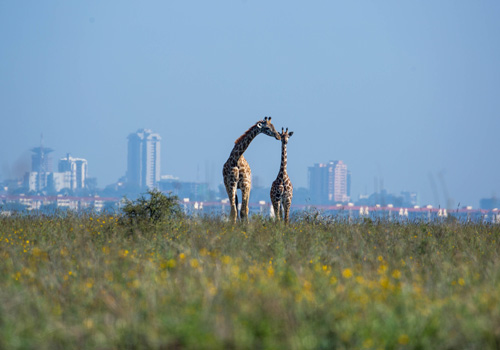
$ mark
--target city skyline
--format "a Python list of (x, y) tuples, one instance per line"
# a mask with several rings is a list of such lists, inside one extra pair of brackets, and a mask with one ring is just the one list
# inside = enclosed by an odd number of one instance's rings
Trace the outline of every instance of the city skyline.
[[(372, 192), (366, 190), (355, 197), (351, 197), (351, 172), (342, 160), (330, 161), (323, 163), (317, 163), (307, 167), (308, 177), (308, 184), (299, 188), (307, 189), (310, 202), (316, 205), (329, 205), (337, 203), (365, 203), (368, 198), (379, 198), (371, 205), (388, 204), (380, 199), (380, 195), (387, 196), (395, 202), (402, 200), (406, 203), (414, 203), (408, 206), (418, 205), (440, 207), (451, 209), (457, 204), (453, 198), (449, 197), (442, 174), (437, 174), (441, 181), (439, 190), (431, 174), (429, 176), (435, 197), (443, 196), (445, 203), (436, 205), (431, 202), (422, 202), (418, 199), (420, 195), (415, 191), (409, 190), (393, 191), (389, 192), (384, 186), (383, 179), (374, 178), (374, 188)], [(208, 174), (205, 179), (193, 181), (176, 177), (171, 174), (161, 174), (161, 136), (150, 129), (141, 128), (127, 136), (127, 170), (115, 181), (109, 184), (101, 184), (100, 189), (110, 186), (119, 184), (124, 180), (127, 185), (133, 188), (146, 190), (156, 188), (161, 188), (160, 179), (164, 178), (187, 184), (193, 188), (205, 184), (209, 185), (204, 191), (215, 190), (222, 185), (222, 181), (218, 184), (210, 184)], [(43, 146), (43, 136), (41, 146), (31, 148), (31, 171), (22, 175), (29, 191), (40, 191), (52, 184), (58, 191), (65, 189), (73, 190), (85, 188), (85, 183), (88, 178), (88, 163), (86, 159), (71, 157), (68, 152), (65, 157), (58, 158), (58, 172), (54, 172), (52, 154), (56, 150)], [(259, 185), (253, 188), (269, 189), (271, 184), (261, 184), (260, 174), (251, 174)], [(478, 198), (478, 203), (492, 201), (496, 203), (496, 196)], [(162, 179), (164, 191), (171, 192), (174, 188)], [(458, 202), (458, 206), (479, 208), (479, 205), (472, 205)], [(396, 193), (400, 193), (401, 197), (396, 198)], [(409, 195), (415, 196), (411, 201)], [(0, 180), (16, 180), (14, 179), (4, 179)], [(98, 182), (98, 178), (93, 179)]]
[[(382, 187), (391, 192), (418, 191), (421, 203), (446, 206), (450, 197), (456, 204), (478, 206), (480, 199), (500, 195), (500, 166), (495, 157), (499, 146), (500, 75), (499, 2), (488, 0), (480, 3), (450, 0), (435, 2), (317, 2), (313, 4), (290, 1), (234, 1), (182, 3), (153, 1), (146, 4), (87, 2), (43, 2), (24, 6), (16, 1), (0, 3), (1, 54), (0, 59), (0, 113), (3, 122), (0, 132), (0, 178), (5, 179), (30, 167), (28, 140), (37, 140), (41, 132), (60, 158), (68, 153), (85, 157), (89, 163), (89, 175), (98, 178), (101, 187), (114, 182), (126, 172), (127, 134), (144, 126), (162, 135), (162, 172), (191, 181), (209, 180), (213, 187), (221, 182), (221, 169), (236, 139), (263, 116), (272, 116), (276, 128), (287, 127), (296, 132), (288, 148), (288, 172), (295, 187), (307, 187), (307, 166), (342, 158), (352, 172), (352, 198)], [(274, 180), (280, 160), (280, 143), (258, 136), (245, 154), (254, 174), (267, 186)]]
[[(149, 129), (140, 129), (128, 135), (127, 158), (127, 173), (115, 182), (99, 189), (96, 178), (90, 179), (95, 194), (114, 186), (117, 195), (134, 195), (149, 189), (158, 188), (166, 193), (170, 192), (182, 199), (193, 196), (199, 201), (210, 201), (217, 200), (217, 188), (211, 187), (209, 181), (189, 181), (167, 174), (161, 174), (160, 168), (161, 136)], [(370, 206), (380, 205), (384, 206), (391, 205), (398, 207), (410, 207), (422, 205), (426, 207), (433, 204), (427, 203), (420, 203), (418, 193), (411, 191), (401, 191), (399, 195), (387, 191), (383, 186), (383, 182), (375, 183), (374, 192), (362, 194), (355, 198), (351, 198), (351, 172), (341, 159), (324, 163), (318, 163), (308, 167), (308, 186), (296, 188), (302, 193), (294, 200), (300, 205), (307, 204), (311, 205), (328, 206), (340, 203)], [(58, 161), (58, 172), (53, 172), (52, 148), (44, 147), (42, 138), (41, 145), (30, 149), (33, 153), (31, 160), (31, 172), (23, 174), (25, 191), (36, 192), (43, 192), (48, 190), (53, 195), (57, 192), (71, 190), (71, 191), (87, 189), (88, 175), (88, 163), (86, 159), (71, 157), (69, 153)], [(260, 184), (260, 176), (253, 174), (254, 180), (253, 202), (269, 201), (268, 194), (270, 186), (265, 184)], [(480, 202), (486, 207), (494, 206), (497, 200), (494, 196), (490, 198), (481, 198)], [(452, 210), (455, 204), (451, 198), (444, 196), (447, 200), (446, 205), (437, 207)], [(223, 186), (219, 184), (220, 199), (224, 201), (226, 195)], [(14, 188), (14, 192), (19, 194), (19, 188)], [(463, 207), (474, 207), (469, 205), (463, 205)], [(257, 199), (255, 193), (259, 195)]]
[[(169, 174), (161, 174), (161, 136), (150, 129), (142, 128), (128, 135), (127, 154), (127, 169), (126, 174), (116, 181), (116, 185), (122, 182), (131, 189), (149, 189), (158, 188), (162, 190), (176, 192), (175, 183), (181, 180)], [(43, 138), (42, 136), (41, 145), (30, 149), (34, 153), (31, 157), (31, 171), (23, 175), (26, 190), (33, 191), (42, 191), (52, 186), (58, 190), (79, 190), (87, 188), (88, 168), (88, 163), (86, 159), (73, 157), (68, 153), (58, 161), (58, 174), (54, 172), (53, 161), (51, 154), (55, 149), (43, 146)], [(308, 168), (309, 173), (308, 177), (309, 181), (307, 188), (310, 192), (311, 202), (316, 204), (347, 203), (350, 199), (350, 182), (351, 174), (343, 160), (320, 163)], [(215, 190), (217, 186), (211, 186), (207, 178), (205, 182), (197, 182), (191, 184), (207, 184), (206, 190)], [(255, 175), (255, 188), (269, 188), (264, 185), (259, 185), (259, 175)], [(317, 169), (324, 170), (321, 175), (312, 175)], [(48, 184), (48, 175), (53, 184)], [(43, 185), (39, 182), (43, 175)]]

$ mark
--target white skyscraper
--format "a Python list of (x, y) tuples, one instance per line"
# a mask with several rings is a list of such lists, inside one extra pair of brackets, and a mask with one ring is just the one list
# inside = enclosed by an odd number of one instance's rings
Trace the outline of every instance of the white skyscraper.
[(329, 162), (329, 171), (331, 172), (329, 175), (329, 189), (331, 189), (331, 192), (329, 192), (329, 200), (336, 202), (346, 202), (350, 199), (347, 194), (348, 192), (348, 174), (347, 165), (341, 160), (337, 161)]
[(60, 158), (58, 166), (58, 171), (61, 173), (70, 173), (65, 176), (63, 188), (68, 188), (73, 190), (77, 189), (81, 189), (85, 188), (85, 182), (87, 177), (88, 167), (88, 163), (86, 159), (80, 158), (73, 158), (68, 154), (66, 158)]
[(148, 129), (140, 129), (135, 133), (133, 133), (128, 136), (128, 148), (127, 171), (126, 177), (129, 184), (143, 188), (149, 188), (149, 189), (157, 187), (160, 177), (160, 145), (161, 137), (157, 134)]

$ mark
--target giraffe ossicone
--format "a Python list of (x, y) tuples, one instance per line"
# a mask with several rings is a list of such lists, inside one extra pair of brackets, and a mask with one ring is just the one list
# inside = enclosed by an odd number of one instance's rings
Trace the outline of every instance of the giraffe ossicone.
[(248, 221), (248, 206), (251, 187), (251, 169), (243, 154), (256, 136), (262, 133), (280, 140), (280, 134), (276, 130), (271, 122), (271, 117), (266, 117), (262, 120), (258, 121), (237, 139), (228, 159), (223, 166), (223, 176), (225, 188), (228, 195), (231, 208), (230, 219), (235, 224), (238, 214), (237, 189), (240, 189), (242, 194), (242, 200), (240, 214), (240, 219)]
[(281, 152), (281, 163), (279, 172), (275, 181), (273, 182), (270, 193), (271, 201), (276, 219), (281, 220), (284, 218), (285, 223), (288, 224), (291, 204), (293, 196), (293, 186), (287, 172), (287, 145), (289, 138), (293, 135), (293, 131), (288, 132), (288, 128), (282, 128), (282, 132), (280, 133), (281, 145), (282, 143)]

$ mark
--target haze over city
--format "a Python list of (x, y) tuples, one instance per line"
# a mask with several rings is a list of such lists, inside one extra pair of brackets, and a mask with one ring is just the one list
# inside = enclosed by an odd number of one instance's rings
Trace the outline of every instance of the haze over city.
[[(161, 135), (161, 172), (189, 181), (208, 181), (215, 189), (222, 181), (221, 169), (236, 139), (258, 120), (270, 115), (276, 128), (287, 127), (295, 133), (288, 145), (288, 172), (295, 187), (307, 187), (307, 168), (321, 162), (344, 160), (352, 174), (351, 195), (353, 200), (382, 186), (390, 192), (417, 191), (421, 203), (445, 206), (444, 186), (455, 204), (478, 206), (479, 199), (500, 194), (498, 151), (500, 123), (500, 21), (500, 3), (496, 1), (346, 2), (248, 1), (204, 2), (60, 2), (0, 2), (0, 77), (0, 180), (20, 176), (30, 168), (30, 149), (39, 145), (41, 133), (46, 146), (54, 149), (54, 160), (69, 154), (89, 160), (89, 175), (98, 179), (99, 188), (115, 182), (125, 174), (127, 165), (127, 135), (145, 127)], [(263, 186), (270, 186), (278, 171), (280, 162), (280, 142), (261, 134), (244, 154)]]

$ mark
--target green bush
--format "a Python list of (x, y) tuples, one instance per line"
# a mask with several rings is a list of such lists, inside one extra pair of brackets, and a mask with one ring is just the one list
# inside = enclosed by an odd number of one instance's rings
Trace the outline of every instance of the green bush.
[(156, 189), (147, 191), (147, 195), (141, 195), (137, 200), (133, 201), (125, 199), (126, 203), (122, 210), (125, 218), (127, 218), (130, 224), (156, 224), (174, 219), (180, 218), (182, 215), (182, 211), (180, 206), (178, 203), (178, 197), (174, 195), (166, 195)]

